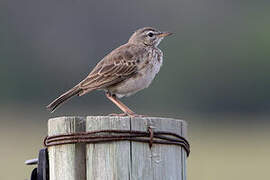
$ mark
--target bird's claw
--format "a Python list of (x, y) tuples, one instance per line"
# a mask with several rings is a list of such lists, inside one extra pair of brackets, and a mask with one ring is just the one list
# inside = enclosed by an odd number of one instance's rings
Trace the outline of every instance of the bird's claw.
[(116, 113), (112, 113), (107, 116), (117, 116), (121, 117), (130, 116), (126, 113), (122, 113), (118, 114)]
[(128, 116), (132, 117), (148, 117), (145, 115), (133, 114)]
[(126, 117), (126, 116), (133, 117), (148, 117), (145, 115), (141, 115), (133, 113), (135, 114), (131, 114), (124, 113), (116, 114), (118, 113), (114, 113), (107, 115), (109, 116), (113, 116)]

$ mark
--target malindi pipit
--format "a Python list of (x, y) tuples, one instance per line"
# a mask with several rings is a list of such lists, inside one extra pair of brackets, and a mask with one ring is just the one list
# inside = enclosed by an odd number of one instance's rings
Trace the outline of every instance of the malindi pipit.
[(138, 116), (118, 99), (125, 96), (129, 96), (149, 86), (162, 65), (163, 59), (163, 52), (157, 47), (163, 38), (172, 34), (168, 32), (162, 32), (150, 27), (144, 27), (134, 32), (127, 43), (114, 50), (102, 59), (91, 72), (87, 77), (74, 87), (56, 99), (50, 104), (47, 107), (53, 112), (59, 105), (76, 95), (81, 96), (94, 90), (104, 90), (108, 99), (109, 99), (125, 113), (121, 115)]

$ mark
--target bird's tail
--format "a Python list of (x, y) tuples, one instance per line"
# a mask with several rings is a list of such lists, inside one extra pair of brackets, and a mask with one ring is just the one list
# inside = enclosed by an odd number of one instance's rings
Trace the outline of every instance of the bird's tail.
[(74, 87), (60, 96), (47, 106), (47, 107), (51, 112), (52, 113), (54, 112), (56, 108), (60, 106), (60, 105), (68, 100), (75, 95), (77, 95), (83, 90), (81, 89), (77, 86)]

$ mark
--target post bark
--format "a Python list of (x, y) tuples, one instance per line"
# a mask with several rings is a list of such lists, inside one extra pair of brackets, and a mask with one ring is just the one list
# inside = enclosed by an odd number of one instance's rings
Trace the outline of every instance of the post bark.
[[(186, 151), (181, 147), (176, 145), (154, 144), (151, 149), (147, 143), (124, 141), (109, 142), (90, 144), (73, 144), (53, 146), (49, 147), (49, 152), (50, 180), (60, 179), (69, 180), (130, 180), (181, 180), (186, 180), (186, 160), (187, 156)], [(186, 138), (187, 136), (187, 126), (184, 121), (170, 118), (144, 117), (134, 117), (136, 118), (124, 117), (96, 116), (89, 116), (85, 118), (69, 117), (56, 118), (49, 120), (49, 135), (55, 135), (63, 133), (67, 133), (83, 131), (90, 131), (110, 129), (111, 130), (135, 130), (146, 131), (149, 126), (155, 131), (167, 131), (178, 134)]]

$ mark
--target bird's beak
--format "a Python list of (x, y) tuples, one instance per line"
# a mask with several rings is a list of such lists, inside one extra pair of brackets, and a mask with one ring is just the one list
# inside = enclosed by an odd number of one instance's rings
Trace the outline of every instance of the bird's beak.
[(173, 34), (174, 33), (168, 32), (162, 32), (157, 36), (160, 37), (165, 37)]

